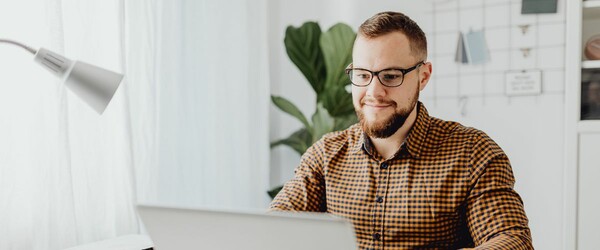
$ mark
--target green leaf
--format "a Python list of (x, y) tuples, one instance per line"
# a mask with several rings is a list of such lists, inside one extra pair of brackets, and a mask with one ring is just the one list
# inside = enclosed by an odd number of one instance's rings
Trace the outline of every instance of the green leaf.
[[(348, 78), (344, 71), (345, 67), (350, 63), (353, 43), (356, 35), (348, 25), (342, 24), (336, 24), (323, 34), (318, 24), (314, 22), (308, 22), (297, 28), (291, 26), (287, 27), (284, 42), (288, 56), (304, 75), (315, 91), (317, 96), (317, 108), (312, 117), (312, 125), (294, 104), (281, 97), (272, 96), (273, 102), (283, 111), (295, 117), (303, 123), (305, 127), (295, 132), (287, 138), (270, 143), (272, 148), (280, 145), (287, 145), (302, 155), (308, 148), (325, 134), (333, 131), (344, 129), (357, 121), (353, 108), (351, 94), (345, 91), (344, 87), (350, 83)], [(273, 198), (282, 188), (278, 187), (267, 192)]]
[(320, 104), (317, 105), (317, 110), (312, 118), (313, 126), (313, 132), (312, 134), (313, 142), (315, 142), (321, 138), (325, 134), (333, 131), (334, 125), (334, 119), (329, 114), (325, 108)]
[(352, 95), (346, 91), (343, 86), (328, 86), (322, 94), (321, 101), (323, 105), (333, 117), (343, 116), (355, 113), (352, 101)]
[(353, 113), (345, 116), (335, 117), (334, 120), (334, 131), (338, 131), (346, 129), (352, 125), (358, 122), (358, 121), (357, 117), (355, 113)]
[(289, 114), (296, 118), (301, 122), (303, 123), (305, 127), (309, 128), (310, 126), (307, 119), (299, 109), (292, 103), (286, 99), (282, 97), (272, 95), (271, 98), (273, 103), (280, 109), (288, 114)]
[(324, 59), (327, 73), (325, 84), (325, 87), (340, 86), (344, 86), (349, 83), (349, 79), (343, 70), (350, 64), (352, 57), (352, 48), (356, 35), (350, 26), (342, 23), (338, 23), (321, 35), (320, 44)]
[(308, 147), (312, 145), (312, 137), (310, 132), (306, 128), (302, 128), (292, 134), (287, 138), (276, 141), (271, 143), (271, 148), (281, 145), (286, 145), (290, 147), (301, 155), (308, 149)]
[(272, 198), (270, 199), (274, 199), (279, 192), (283, 189), (283, 186), (279, 186), (277, 187), (276, 187), (268, 191), (267, 190), (267, 194)]
[(323, 56), (319, 43), (321, 35), (321, 27), (315, 22), (307, 22), (298, 28), (291, 26), (287, 26), (284, 42), (288, 56), (304, 75), (309, 82), (316, 93), (320, 93), (323, 89), (325, 84), (326, 72)]

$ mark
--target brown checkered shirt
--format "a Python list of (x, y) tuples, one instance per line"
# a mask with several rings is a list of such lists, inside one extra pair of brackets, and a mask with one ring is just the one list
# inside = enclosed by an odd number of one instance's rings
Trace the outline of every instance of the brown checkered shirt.
[(429, 116), (423, 104), (419, 102), (417, 118), (405, 142), (392, 158), (384, 159), (378, 154), (358, 124), (343, 131), (327, 134), (307, 150), (295, 172), (295, 177), (287, 183), (271, 204), (270, 210), (327, 212), (348, 219), (353, 223), (360, 249), (454, 249), (477, 246), (482, 249), (533, 249), (528, 222), (520, 196), (513, 189), (514, 179), (509, 160), (500, 147), (482, 131), (453, 122), (445, 121)]

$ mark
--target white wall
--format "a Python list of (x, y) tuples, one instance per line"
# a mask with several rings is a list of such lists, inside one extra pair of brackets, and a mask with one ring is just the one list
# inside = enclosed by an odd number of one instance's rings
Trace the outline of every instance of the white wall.
[[(433, 64), (434, 78), (421, 96), (431, 115), (478, 128), (488, 133), (505, 151), (511, 160), (517, 182), (516, 188), (523, 198), (530, 223), (535, 247), (539, 249), (560, 249), (563, 241), (562, 228), (563, 209), (564, 107), (564, 40), (565, 0), (559, 0), (559, 13), (542, 15), (520, 15), (520, 0), (486, 0), (484, 7), (481, 0), (377, 1), (338, 0), (328, 1), (307, 0), (303, 1), (269, 1), (270, 74), (272, 94), (284, 96), (300, 107), (306, 116), (314, 112), (314, 93), (302, 75), (288, 58), (283, 45), (284, 32), (287, 25), (298, 26), (309, 20), (318, 21), (323, 30), (338, 22), (347, 23), (355, 29), (367, 18), (380, 11), (390, 10), (403, 12), (415, 20), (428, 35), (430, 60)], [(460, 66), (452, 61), (458, 30), (464, 31), (485, 27), (487, 41), (491, 51), (491, 62), (483, 66)], [(543, 73), (542, 94), (538, 96), (508, 97), (504, 95), (504, 71), (518, 69), (541, 69)], [(288, 147), (279, 147), (272, 150), (271, 163), (271, 185), (275, 186), (284, 182), (293, 176), (293, 170), (299, 161), (299, 156)], [(285, 137), (302, 126), (299, 122), (271, 106), (271, 140)], [(533, 47), (531, 56), (524, 58), (519, 50), (523, 47)], [(519, 24), (532, 24), (528, 34), (520, 33)], [(444, 20), (456, 20), (455, 27), (443, 26), (451, 23)]]

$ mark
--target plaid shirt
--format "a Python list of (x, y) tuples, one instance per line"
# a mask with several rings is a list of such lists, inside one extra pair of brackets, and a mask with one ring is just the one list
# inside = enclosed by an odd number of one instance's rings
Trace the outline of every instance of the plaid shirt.
[(360, 249), (452, 249), (477, 246), (483, 249), (533, 249), (528, 222), (520, 196), (513, 189), (514, 179), (509, 160), (499, 146), (483, 132), (454, 122), (445, 121), (429, 116), (423, 104), (419, 102), (417, 118), (406, 140), (394, 156), (384, 160), (376, 151), (358, 124), (343, 131), (327, 134), (307, 150), (295, 172), (295, 177), (287, 183), (271, 204), (270, 210), (327, 212), (348, 219), (353, 223)]

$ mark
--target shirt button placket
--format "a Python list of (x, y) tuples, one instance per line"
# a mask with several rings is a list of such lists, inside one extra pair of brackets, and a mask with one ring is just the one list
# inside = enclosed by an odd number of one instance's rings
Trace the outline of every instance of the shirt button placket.
[(388, 163), (383, 162), (383, 163), (380, 164), (381, 174), (381, 176), (380, 181), (381, 179), (380, 185), (381, 185), (378, 191), (378, 194), (375, 201), (380, 204), (383, 205), (384, 197), (385, 193), (384, 190), (387, 190), (388, 186), (387, 188), (388, 183), (387, 182), (387, 178), (389, 173), (386, 171), (389, 167)]
[[(381, 228), (383, 222), (379, 220), (381, 220), (383, 216), (384, 211), (384, 207), (383, 207), (385, 191), (383, 191), (387, 189), (387, 179), (388, 173), (387, 171), (389, 167), (388, 163), (384, 162), (379, 163), (380, 171), (380, 176), (378, 186), (378, 190), (376, 196), (375, 201), (379, 206), (379, 211), (378, 218), (373, 218), (378, 222), (375, 226), (375, 232), (372, 236), (375, 242), (380, 242), (382, 239), (382, 232), (383, 228)], [(383, 245), (376, 243), (374, 244), (375, 249), (378, 249)]]

